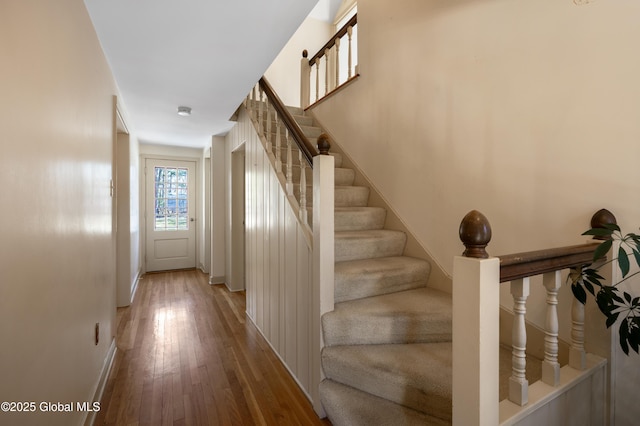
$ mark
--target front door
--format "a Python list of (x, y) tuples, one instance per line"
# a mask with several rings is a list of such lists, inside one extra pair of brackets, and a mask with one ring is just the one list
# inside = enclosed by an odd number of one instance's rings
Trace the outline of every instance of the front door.
[(146, 169), (146, 271), (154, 271), (191, 268), (195, 268), (195, 215), (196, 211), (195, 198), (195, 162), (153, 159), (146, 159)]

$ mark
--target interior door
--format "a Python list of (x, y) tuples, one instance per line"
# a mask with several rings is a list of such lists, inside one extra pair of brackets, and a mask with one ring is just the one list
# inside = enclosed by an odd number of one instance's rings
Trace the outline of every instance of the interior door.
[(191, 268), (195, 267), (195, 231), (196, 227), (195, 220), (196, 207), (195, 200), (196, 189), (195, 184), (195, 162), (157, 159), (147, 159), (145, 164), (146, 182), (146, 271), (155, 271)]

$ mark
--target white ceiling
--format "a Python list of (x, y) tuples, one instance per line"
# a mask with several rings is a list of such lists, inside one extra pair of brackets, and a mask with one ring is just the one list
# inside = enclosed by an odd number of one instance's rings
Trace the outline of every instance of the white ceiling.
[[(321, 0), (316, 9), (316, 0), (84, 0), (120, 90), (123, 104), (130, 122), (126, 124), (135, 130), (139, 142), (190, 147), (203, 147), (211, 145), (211, 136), (226, 133), (233, 125), (228, 120), (251, 88), (262, 75), (297, 28), (313, 9), (312, 16), (318, 19), (331, 20), (342, 0)], [(182, 105), (192, 107), (192, 115), (188, 117), (177, 116), (177, 107)]]

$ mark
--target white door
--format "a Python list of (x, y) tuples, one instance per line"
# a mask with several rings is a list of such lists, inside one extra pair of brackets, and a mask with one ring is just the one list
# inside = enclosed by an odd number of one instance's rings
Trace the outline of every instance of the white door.
[(195, 215), (196, 211), (195, 198), (196, 191), (195, 184), (195, 162), (153, 159), (147, 159), (145, 164), (146, 186), (146, 271), (154, 271), (191, 268), (195, 267)]

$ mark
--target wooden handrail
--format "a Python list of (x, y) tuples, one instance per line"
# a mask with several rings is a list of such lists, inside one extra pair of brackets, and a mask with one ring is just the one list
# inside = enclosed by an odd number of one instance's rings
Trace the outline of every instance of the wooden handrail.
[(325, 53), (325, 50), (332, 48), (335, 44), (336, 40), (341, 38), (348, 32), (348, 28), (357, 25), (357, 13), (329, 40), (309, 61), (309, 65), (312, 66), (318, 58), (322, 57)]
[(287, 128), (288, 128), (294, 140), (303, 154), (308, 164), (313, 168), (313, 157), (317, 154), (316, 150), (305, 135), (300, 127), (266, 79), (263, 76), (259, 81), (260, 86), (271, 102), (272, 105), (279, 115)]
[[(513, 280), (592, 263), (594, 252), (599, 243), (593, 242), (584, 244), (498, 256), (500, 260), (500, 283)], [(460, 238), (466, 248), (463, 257), (488, 258), (486, 248), (491, 238), (491, 227), (486, 217), (479, 212), (474, 210), (468, 213), (462, 220), (459, 231)], [(616, 217), (606, 209), (601, 209), (592, 216), (591, 223), (591, 228), (603, 228), (608, 224), (616, 224)]]
[(599, 243), (588, 243), (579, 245), (569, 246), (498, 256), (500, 260), (500, 283), (563, 269), (589, 264), (593, 262), (593, 255), (595, 250)]

